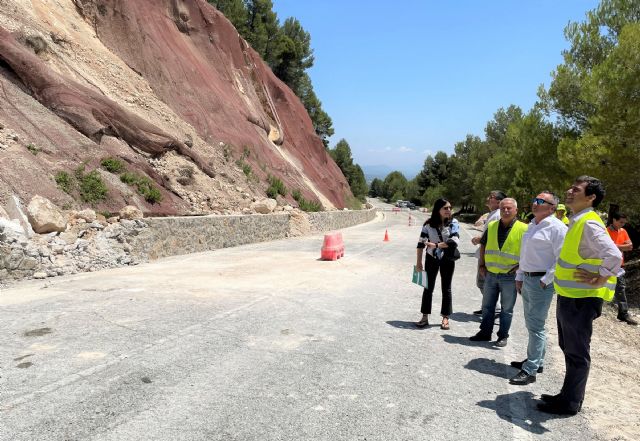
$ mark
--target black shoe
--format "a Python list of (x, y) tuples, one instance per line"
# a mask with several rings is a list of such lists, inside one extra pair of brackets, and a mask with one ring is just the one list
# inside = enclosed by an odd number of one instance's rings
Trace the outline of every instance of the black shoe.
[(569, 408), (566, 404), (564, 404), (560, 401), (554, 401), (549, 403), (547, 402), (538, 403), (536, 408), (540, 411), (552, 414), (561, 415), (576, 415), (578, 412), (578, 410), (573, 410)]
[(472, 341), (490, 341), (491, 339), (491, 335), (487, 335), (480, 332), (479, 332), (475, 335), (470, 337), (469, 340)]
[(522, 369), (521, 371), (509, 380), (509, 383), (515, 385), (525, 385), (536, 382), (536, 376), (532, 375), (530, 375)]
[(428, 318), (424, 318), (424, 316), (420, 321), (415, 323), (415, 326), (419, 328), (424, 328), (429, 326)]
[[(524, 365), (527, 360), (526, 358), (525, 360), (521, 362), (517, 361), (513, 361), (509, 364), (513, 367), (517, 369), (522, 370), (523, 365)], [(544, 366), (540, 366), (537, 370), (537, 373), (543, 373), (544, 368), (542, 367)]]
[(508, 338), (504, 337), (503, 338), (499, 338), (494, 344), (495, 347), (499, 347), (501, 348), (506, 347), (508, 342)]
[(480, 310), (473, 311), (474, 316), (475, 315), (482, 316), (482, 309)]
[(625, 322), (630, 325), (637, 326), (638, 324), (638, 322), (631, 317), (629, 313), (624, 313), (626, 314), (619, 314), (617, 318), (619, 320)]
[(546, 403), (551, 403), (559, 401), (561, 396), (560, 394), (555, 395), (545, 394), (541, 394), (541, 400)]
[[(552, 404), (557, 403), (562, 404), (562, 401), (561, 394), (554, 395), (546, 394), (541, 394), (541, 397), (540, 397), (542, 401), (548, 404)], [(580, 402), (577, 412), (580, 412), (582, 408), (583, 402)]]

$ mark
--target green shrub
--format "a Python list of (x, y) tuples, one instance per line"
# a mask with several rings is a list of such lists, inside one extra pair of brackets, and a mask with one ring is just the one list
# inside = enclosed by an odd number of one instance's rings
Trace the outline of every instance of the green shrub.
[(78, 181), (78, 184), (80, 195), (83, 201), (91, 203), (106, 199), (107, 192), (107, 188), (101, 178), (99, 173), (95, 170), (94, 170), (86, 174), (82, 174)]
[(33, 144), (31, 143), (26, 146), (26, 147), (33, 155), (37, 155), (41, 150), (36, 146)]
[(323, 211), (322, 205), (318, 202), (314, 201), (307, 201), (307, 200), (303, 198), (302, 200), (298, 202), (299, 206), (300, 209), (306, 212), (314, 212)]
[(139, 194), (143, 196), (147, 202), (154, 204), (160, 202), (162, 199), (162, 195), (159, 189), (153, 185), (153, 181), (147, 177), (130, 172), (125, 172), (119, 176), (121, 181), (122, 182), (129, 185), (135, 186)]
[(277, 195), (279, 194), (286, 197), (287, 190), (283, 182), (278, 178), (268, 174), (268, 181), (270, 185), (269, 186), (266, 192), (270, 198), (276, 199)]
[(125, 166), (124, 162), (116, 158), (110, 157), (104, 158), (101, 162), (101, 166), (106, 170), (114, 174), (118, 174), (125, 170)]
[(73, 177), (68, 173), (64, 171), (59, 171), (55, 176), (55, 181), (58, 187), (67, 194), (71, 194), (73, 187)]
[(241, 168), (243, 172), (246, 176), (248, 178), (250, 178), (252, 173), (252, 167), (242, 159), (240, 159), (236, 161), (236, 165), (240, 168)]
[(134, 185), (137, 181), (138, 177), (139, 176), (135, 174), (130, 172), (126, 172), (120, 175), (120, 177), (121, 182), (122, 182), (129, 185)]
[(306, 212), (314, 212), (323, 211), (322, 205), (318, 202), (306, 200), (302, 195), (299, 189), (292, 190), (292, 196), (298, 203), (300, 209)]

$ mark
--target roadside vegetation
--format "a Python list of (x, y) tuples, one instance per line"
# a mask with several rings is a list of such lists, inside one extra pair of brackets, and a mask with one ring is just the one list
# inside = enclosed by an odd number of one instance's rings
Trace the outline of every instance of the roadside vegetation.
[(544, 188), (562, 195), (576, 176), (588, 174), (603, 180), (607, 188), (607, 201), (615, 209), (619, 206), (635, 223), (640, 222), (640, 193), (632, 183), (640, 181), (640, 81), (640, 8), (638, 3), (621, 0), (604, 0), (581, 22), (570, 22), (564, 30), (570, 48), (563, 52), (564, 61), (551, 74), (552, 79), (548, 88), (540, 87), (536, 104), (527, 113), (514, 104), (498, 109), (486, 125), (483, 138), (470, 134), (455, 145), (452, 155), (441, 151), (427, 157), (421, 172), (409, 181), (399, 172), (390, 173), (384, 180), (374, 179), (368, 194), (390, 200), (405, 199), (424, 206), (430, 206), (437, 197), (444, 196), (467, 211), (483, 211), (485, 194), (498, 188), (520, 201), (527, 201)]
[[(114, 174), (119, 175), (121, 182), (136, 188), (137, 192), (148, 202), (152, 204), (159, 203), (162, 199), (162, 195), (159, 189), (149, 177), (128, 171), (124, 162), (116, 158), (108, 157), (101, 160), (101, 166), (109, 172)], [(188, 177), (191, 178), (192, 174)]]
[(319, 202), (306, 200), (302, 195), (299, 189), (292, 190), (292, 196), (297, 203), (300, 209), (306, 212), (314, 212), (323, 211), (322, 205)]

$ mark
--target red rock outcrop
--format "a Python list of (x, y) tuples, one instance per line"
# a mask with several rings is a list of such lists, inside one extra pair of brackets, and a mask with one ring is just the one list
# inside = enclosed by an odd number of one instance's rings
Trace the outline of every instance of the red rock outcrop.
[[(34, 10), (21, 12), (22, 2), (8, 0), (8, 8), (0, 10), (5, 19), (0, 21), (0, 84), (6, 92), (0, 99), (0, 122), (25, 136), (38, 138), (44, 155), (37, 155), (13, 149), (12, 161), (28, 162), (51, 175), (64, 163), (67, 169), (80, 162), (97, 165), (101, 157), (113, 155), (125, 160), (132, 168), (142, 171), (163, 187), (163, 203), (143, 206), (143, 211), (168, 214), (189, 212), (193, 201), (187, 190), (200, 194), (211, 210), (226, 208), (224, 197), (212, 193), (214, 189), (248, 187), (256, 195), (264, 193), (268, 173), (279, 177), (290, 190), (299, 189), (307, 199), (320, 200), (325, 206), (342, 208), (350, 193), (348, 184), (314, 132), (312, 124), (301, 102), (285, 84), (281, 82), (238, 34), (228, 20), (204, 0), (99, 0), (33, 1)], [(176, 183), (176, 170), (191, 163), (203, 176), (185, 190)], [(5, 159), (0, 157), (0, 178), (17, 177)], [(30, 192), (11, 179), (12, 189), (27, 200)], [(42, 183), (51, 198), (58, 191), (50, 178)], [(10, 94), (22, 96), (12, 112), (9, 107)], [(232, 188), (227, 194), (240, 206), (242, 201)], [(119, 194), (126, 193), (115, 181), (109, 190)], [(246, 177), (239, 169), (245, 164), (251, 165)], [(33, 34), (43, 42), (42, 47), (35, 47)], [(166, 165), (167, 158), (174, 158), (173, 167)], [(86, 34), (95, 31), (96, 43)], [(7, 19), (22, 21), (15, 25)], [(24, 126), (27, 119), (32, 130)]]

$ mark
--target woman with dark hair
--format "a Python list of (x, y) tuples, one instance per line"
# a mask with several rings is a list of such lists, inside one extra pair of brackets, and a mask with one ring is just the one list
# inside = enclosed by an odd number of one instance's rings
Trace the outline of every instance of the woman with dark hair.
[[(441, 275), (442, 301), (441, 312), (442, 320), (440, 329), (449, 330), (449, 317), (452, 312), (452, 297), (451, 284), (456, 262), (451, 257), (459, 244), (459, 223), (452, 216), (452, 207), (450, 202), (442, 197), (435, 201), (431, 216), (423, 225), (417, 247), (417, 261), (416, 266), (418, 271), (426, 270), (428, 278), (428, 287), (424, 289), (422, 298), (421, 311), (423, 315), (421, 320), (416, 323), (416, 327), (424, 327), (429, 325), (428, 316), (431, 312), (433, 292), (436, 278), (439, 271)], [(423, 267), (422, 259), (425, 248), (426, 254)]]

